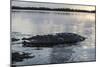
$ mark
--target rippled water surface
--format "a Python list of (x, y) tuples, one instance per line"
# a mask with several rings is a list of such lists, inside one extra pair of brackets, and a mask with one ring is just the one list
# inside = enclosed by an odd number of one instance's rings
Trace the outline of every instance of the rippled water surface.
[[(71, 46), (63, 46), (66, 45), (68, 44), (64, 44), (62, 47), (62, 43), (61, 45), (52, 47), (53, 48), (47, 47), (41, 47), (40, 46), (39, 51), (37, 47), (22, 47), (22, 44), (20, 44), (21, 40), (17, 42), (13, 42), (12, 45), (12, 51), (23, 52), (33, 53), (30, 55), (34, 55), (35, 57), (29, 59), (25, 59), (21, 62), (16, 62), (12, 64), (20, 65), (24, 65), (41, 64), (58, 63), (72, 62), (85, 61), (95, 61), (95, 14), (93, 13), (75, 12), (67, 12), (51, 11), (17, 11), (17, 10), (12, 12), (12, 37), (20, 38), (21, 39), (23, 37), (30, 37), (34, 35), (54, 34), (57, 33), (74, 33), (78, 34), (87, 38), (86, 40), (79, 43), (77, 43), (77, 45), (74, 44)], [(17, 32), (17, 34), (14, 33)]]

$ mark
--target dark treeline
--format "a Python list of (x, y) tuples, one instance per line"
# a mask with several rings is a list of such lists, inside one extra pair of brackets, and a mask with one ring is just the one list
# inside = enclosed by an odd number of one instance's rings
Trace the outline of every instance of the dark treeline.
[(41, 10), (54, 11), (66, 11), (79, 12), (84, 12), (95, 13), (95, 10), (90, 11), (86, 10), (73, 9), (67, 8), (52, 8), (40, 7), (22, 7), (16, 6), (12, 6), (12, 10), (13, 9), (26, 10)]

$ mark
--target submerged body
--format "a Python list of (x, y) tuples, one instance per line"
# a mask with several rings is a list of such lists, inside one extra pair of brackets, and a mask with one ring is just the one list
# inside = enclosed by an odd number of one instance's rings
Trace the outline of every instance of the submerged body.
[(24, 38), (21, 40), (25, 40), (21, 43), (23, 43), (23, 47), (24, 46), (30, 47), (35, 46), (33, 47), (38, 46), (48, 46), (46, 47), (51, 46), (52, 46), (56, 44), (61, 44), (72, 43), (76, 43), (82, 41), (83, 41), (87, 38), (81, 36), (77, 34), (71, 33), (58, 33), (55, 35), (39, 35), (28, 38)]

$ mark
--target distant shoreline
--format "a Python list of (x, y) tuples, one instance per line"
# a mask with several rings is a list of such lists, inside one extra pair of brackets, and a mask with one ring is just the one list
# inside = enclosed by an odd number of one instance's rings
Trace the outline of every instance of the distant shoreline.
[(68, 8), (51, 8), (39, 7), (22, 7), (16, 6), (12, 6), (11, 9), (24, 10), (38, 10), (51, 11), (58, 11), (69, 12), (67, 11), (74, 12), (82, 12), (93, 13), (97, 12), (94, 10), (90, 11), (86, 10), (72, 9)]

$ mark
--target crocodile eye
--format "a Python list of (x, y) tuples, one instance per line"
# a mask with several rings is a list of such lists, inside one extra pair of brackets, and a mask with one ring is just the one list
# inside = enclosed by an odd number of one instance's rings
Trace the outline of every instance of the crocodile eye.
[(87, 38), (82, 37), (84, 38), (81, 38), (82, 41), (86, 39)]
[(80, 40), (81, 41), (85, 40), (81, 37)]

